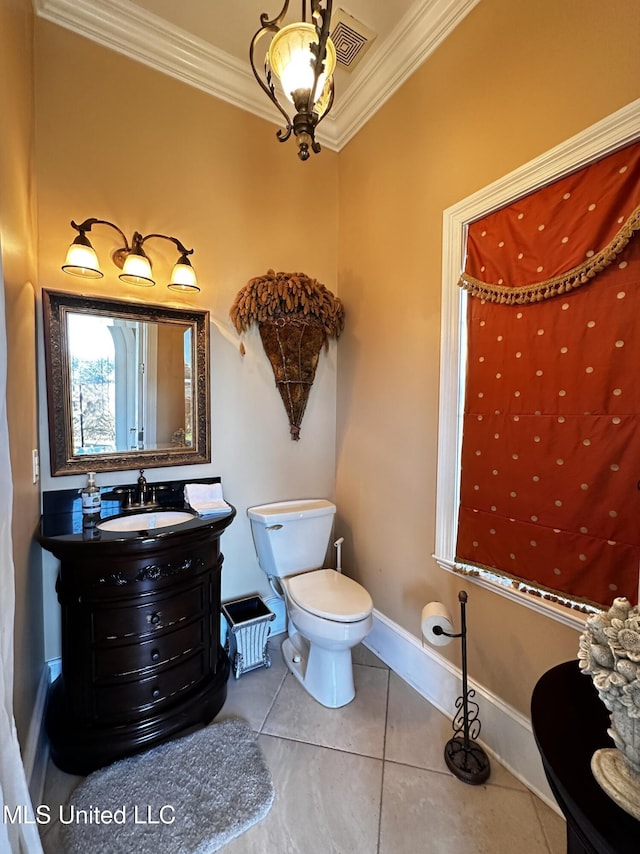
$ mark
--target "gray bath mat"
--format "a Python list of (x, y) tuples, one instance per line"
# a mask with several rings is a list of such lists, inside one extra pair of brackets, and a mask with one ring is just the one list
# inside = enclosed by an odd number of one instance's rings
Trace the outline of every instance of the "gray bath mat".
[(244, 721), (229, 720), (214, 724), (137, 756), (127, 758), (92, 773), (76, 788), (61, 811), (62, 826), (60, 836), (63, 854), (160, 854), (210, 854), (263, 818), (270, 809), (274, 796), (271, 777), (255, 735)]

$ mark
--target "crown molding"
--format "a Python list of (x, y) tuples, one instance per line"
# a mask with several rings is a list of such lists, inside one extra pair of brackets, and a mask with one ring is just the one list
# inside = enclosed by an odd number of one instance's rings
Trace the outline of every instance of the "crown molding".
[(261, 95), (248, 63), (244, 63), (200, 38), (171, 25), (165, 20), (125, 0), (33, 0), (34, 10), (38, 16), (187, 84), (273, 122), (278, 114)]
[[(126, 0), (32, 0), (36, 15), (185, 83), (275, 124), (281, 124), (278, 113), (257, 85), (248, 62), (243, 62), (203, 40)], [(442, 42), (480, 0), (419, 0), (358, 70), (358, 74), (341, 100), (339, 94), (331, 114), (318, 127), (317, 137), (321, 144), (332, 150), (339, 151)]]
[(358, 77), (343, 96), (338, 95), (331, 116), (336, 124), (336, 149), (340, 150), (366, 123), (436, 49), (481, 0), (421, 0), (412, 6), (391, 32), (371, 55), (365, 58), (358, 70)]

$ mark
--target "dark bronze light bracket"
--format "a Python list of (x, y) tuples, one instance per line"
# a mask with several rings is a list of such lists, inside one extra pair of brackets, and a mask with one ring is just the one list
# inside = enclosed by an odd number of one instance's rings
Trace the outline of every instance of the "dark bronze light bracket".
[[(188, 249), (176, 237), (155, 233), (144, 235), (135, 230), (130, 244), (123, 231), (115, 223), (97, 218), (91, 217), (78, 224), (72, 220), (70, 224), (79, 233), (69, 248), (83, 247), (92, 255), (94, 262), (84, 267), (79, 266), (68, 257), (62, 268), (65, 272), (91, 278), (101, 278), (102, 274), (95, 253), (87, 235), (95, 225), (105, 225), (115, 230), (122, 240), (122, 245), (110, 254), (115, 265), (123, 271), (119, 278), (130, 283), (154, 285), (155, 281), (151, 278), (151, 261), (143, 248), (146, 241), (152, 238), (159, 238), (172, 242), (178, 250), (179, 257), (173, 270), (172, 277), (168, 287), (173, 290), (199, 291), (195, 274), (188, 256), (193, 255), (194, 249)], [(144, 261), (148, 272), (143, 271), (143, 275), (135, 276), (128, 274), (125, 267), (127, 260), (133, 256)]]
[[(286, 123), (286, 128), (278, 130), (276, 134), (280, 142), (288, 141), (292, 133), (296, 136), (299, 148), (298, 155), (301, 160), (306, 161), (310, 155), (309, 147), (315, 153), (319, 153), (322, 147), (315, 139), (315, 130), (320, 121), (329, 113), (333, 105), (334, 95), (333, 79), (331, 80), (329, 101), (326, 109), (320, 116), (314, 109), (314, 95), (320, 77), (325, 69), (326, 47), (329, 36), (332, 7), (332, 0), (310, 0), (311, 19), (315, 28), (318, 41), (309, 45), (315, 60), (313, 64), (314, 75), (312, 89), (296, 90), (292, 95), (296, 112), (293, 119), (277, 99), (272, 71), (266, 59), (264, 67), (264, 80), (260, 75), (254, 62), (255, 48), (262, 37), (267, 33), (271, 33), (272, 38), (280, 29), (289, 7), (289, 0), (285, 0), (282, 10), (276, 17), (270, 20), (267, 13), (262, 13), (260, 17), (261, 26), (252, 39), (249, 52), (250, 62), (256, 80), (266, 94), (282, 115)], [(306, 24), (306, 0), (302, 0), (302, 21)]]
[(111, 256), (114, 263), (119, 269), (123, 268), (126, 257), (132, 253), (147, 256), (141, 246), (150, 238), (161, 238), (173, 242), (181, 255), (180, 262), (184, 263), (188, 256), (193, 254), (194, 248), (187, 250), (180, 240), (175, 237), (154, 233), (143, 236), (139, 231), (134, 232), (130, 246), (125, 235), (121, 229), (112, 222), (95, 218), (89, 218), (78, 224), (72, 220), (70, 225), (79, 232), (79, 237), (73, 242), (80, 242), (84, 245), (90, 245), (85, 232), (90, 232), (93, 225), (102, 224), (109, 226), (117, 231), (123, 240), (123, 246), (113, 251)]

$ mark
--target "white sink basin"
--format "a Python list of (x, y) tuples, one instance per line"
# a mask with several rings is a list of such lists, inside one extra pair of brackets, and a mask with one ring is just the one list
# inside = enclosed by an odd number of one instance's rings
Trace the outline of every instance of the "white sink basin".
[(161, 528), (176, 526), (197, 518), (191, 513), (185, 511), (165, 510), (131, 514), (104, 520), (96, 525), (99, 529), (107, 531), (125, 532), (138, 531), (146, 531)]

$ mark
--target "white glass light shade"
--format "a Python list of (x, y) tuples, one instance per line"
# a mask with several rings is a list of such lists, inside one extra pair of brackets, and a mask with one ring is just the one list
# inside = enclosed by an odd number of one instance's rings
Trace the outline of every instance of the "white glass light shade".
[(122, 272), (119, 276), (120, 280), (129, 284), (145, 287), (150, 287), (155, 285), (155, 281), (152, 277), (151, 265), (147, 257), (143, 254), (139, 254), (132, 252), (127, 255), (124, 263)]
[[(280, 80), (285, 95), (294, 104), (293, 93), (298, 90), (310, 91), (313, 85), (315, 59), (310, 49), (310, 43), (318, 44), (318, 36), (315, 28), (312, 24), (300, 22), (288, 25), (277, 32), (269, 46), (268, 61), (273, 71)], [(322, 95), (326, 82), (332, 77), (336, 64), (336, 50), (329, 37), (326, 44), (325, 70), (319, 77), (314, 96), (314, 102)]]
[(175, 265), (172, 271), (170, 281), (167, 287), (172, 290), (183, 291), (200, 291), (197, 281), (195, 271), (187, 259), (180, 259)]
[(96, 253), (88, 242), (84, 243), (72, 243), (69, 247), (62, 270), (68, 274), (87, 278), (102, 278), (103, 274), (100, 268)]

